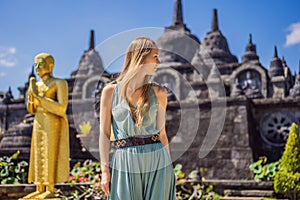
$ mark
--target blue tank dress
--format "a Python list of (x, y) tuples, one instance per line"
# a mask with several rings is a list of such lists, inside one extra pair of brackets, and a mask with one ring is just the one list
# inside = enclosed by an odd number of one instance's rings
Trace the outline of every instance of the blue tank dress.
[[(176, 198), (175, 191), (176, 181), (171, 160), (167, 152), (161, 143), (156, 143), (137, 146), (133, 146), (117, 149), (116, 149), (112, 158), (111, 167), (111, 195), (106, 199), (111, 200), (175, 200)], [(148, 96), (150, 103), (149, 110), (145, 114), (141, 129), (136, 128), (130, 113), (128, 103), (125, 101), (119, 102), (118, 93), (118, 83), (116, 83), (113, 96), (112, 109), (112, 125), (114, 136), (116, 140), (122, 139), (134, 136), (147, 136), (160, 133), (156, 126), (156, 119), (158, 104), (152, 85)]]

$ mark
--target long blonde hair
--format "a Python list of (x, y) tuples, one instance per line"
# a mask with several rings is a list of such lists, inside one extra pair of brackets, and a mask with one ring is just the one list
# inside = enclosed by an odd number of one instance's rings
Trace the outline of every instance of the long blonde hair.
[(146, 57), (151, 51), (152, 49), (157, 47), (154, 41), (148, 38), (142, 37), (137, 38), (131, 42), (126, 52), (123, 68), (121, 72), (116, 81), (120, 82), (119, 87), (119, 96), (120, 100), (126, 100), (129, 105), (129, 109), (132, 117), (137, 127), (141, 128), (144, 115), (145, 112), (149, 109), (150, 105), (149, 101), (147, 97), (149, 92), (152, 86), (148, 83), (151, 77), (152, 76), (146, 76), (144, 82), (145, 83), (142, 87), (142, 92), (137, 103), (137, 107), (135, 110), (131, 107), (129, 102), (127, 99), (127, 89), (129, 84), (133, 77), (135, 77), (140, 70), (143, 63)]

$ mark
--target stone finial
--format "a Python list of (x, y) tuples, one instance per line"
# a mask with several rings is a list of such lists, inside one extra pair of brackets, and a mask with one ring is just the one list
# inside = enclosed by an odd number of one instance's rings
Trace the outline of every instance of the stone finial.
[(32, 69), (28, 79), (30, 79), (32, 77), (36, 78), (35, 73), (35, 69), (34, 65), (32, 65)]
[(300, 60), (299, 60), (298, 73), (299, 75), (300, 73)]
[(183, 24), (183, 19), (182, 8), (182, 4), (181, 0), (175, 0), (174, 12), (173, 17), (173, 24), (174, 26), (179, 24)]
[(242, 58), (242, 63), (244, 63), (250, 61), (259, 63), (259, 58), (256, 52), (256, 44), (255, 46), (252, 42), (252, 34), (249, 34), (249, 43), (247, 44), (245, 52)]
[(196, 66), (199, 64), (193, 61), (200, 60), (202, 60), (197, 57), (202, 57), (205, 64), (212, 67), (212, 63), (216, 63), (218, 66), (222, 66), (220, 69), (220, 73), (223, 74), (230, 74), (232, 71), (234, 67), (238, 65), (238, 61), (236, 57), (237, 56), (232, 55), (229, 49), (229, 47), (226, 39), (223, 35), (219, 29), (218, 24), (217, 11), (215, 8), (213, 11), (212, 30), (209, 32), (207, 34), (200, 46), (201, 47), (197, 53), (195, 54), (193, 59), (192, 64)]
[(8, 93), (12, 98), (12, 93), (11, 86), (9, 86)]
[(286, 65), (286, 61), (283, 55), (282, 57), (282, 61), (283, 65)]
[(278, 58), (277, 46), (274, 46), (274, 58)]
[(164, 32), (156, 41), (157, 45), (160, 50), (160, 59), (162, 63), (190, 63), (199, 47), (200, 42), (198, 38), (194, 35), (190, 31), (183, 22), (182, 5), (182, 0), (175, 0), (172, 26), (166, 27)]
[(275, 45), (274, 50), (274, 56), (271, 61), (270, 65), (269, 74), (270, 77), (279, 76), (284, 76), (284, 70), (283, 65), (281, 59), (278, 58), (278, 55), (277, 48)]
[(282, 62), (282, 66), (285, 74), (285, 78), (287, 74), (286, 75), (286, 71), (290, 71), (290, 70), (287, 64), (286, 65), (286, 61), (284, 57), (283, 55), (281, 61)]
[(6, 91), (5, 96), (2, 102), (5, 104), (9, 104), (11, 101), (12, 103), (12, 101), (14, 98), (12, 94), (11, 87), (10, 85), (9, 88), (7, 92)]
[(94, 49), (95, 44), (94, 46), (95, 42), (94, 41), (94, 30), (91, 30), (90, 33), (90, 40), (89, 49), (87, 50), (91, 50)]
[[(90, 45), (88, 50), (84, 51), (84, 53), (81, 58), (78, 65), (77, 70), (76, 70), (71, 73), (71, 77), (73, 78), (84, 77), (86, 78), (96, 73), (101, 73), (105, 71), (103, 67), (102, 59), (101, 58), (99, 54), (94, 48), (95, 47), (94, 42), (94, 30), (91, 30), (90, 33)], [(76, 91), (75, 88), (76, 88), (74, 85), (74, 91)]]
[(217, 9), (213, 9), (212, 22), (212, 32), (217, 31), (219, 30), (218, 23)]
[(252, 34), (250, 32), (249, 37), (249, 44), (253, 44), (252, 41)]
[(248, 51), (252, 52), (256, 54), (256, 46), (257, 45), (253, 44), (252, 39), (252, 35), (250, 32), (249, 37), (249, 41), (246, 47), (246, 51)]

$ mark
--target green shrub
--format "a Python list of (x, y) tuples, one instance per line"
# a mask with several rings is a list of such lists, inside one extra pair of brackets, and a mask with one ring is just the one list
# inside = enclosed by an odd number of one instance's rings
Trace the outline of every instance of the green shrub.
[(297, 125), (293, 123), (291, 128), (285, 148), (285, 150), (281, 158), (282, 162), (280, 171), (276, 174), (274, 181), (274, 188), (275, 192), (282, 193), (288, 196), (292, 199), (298, 199), (300, 191), (300, 143), (298, 130)]
[[(101, 177), (101, 173), (100, 162), (93, 162), (88, 160), (83, 163), (77, 163), (72, 169), (70, 174), (70, 178), (69, 182), (73, 184), (84, 183), (88, 183), (80, 185), (80, 188), (75, 190), (71, 195), (67, 195), (64, 191), (58, 191), (60, 198), (65, 200), (74, 199), (106, 199), (104, 193), (100, 187)], [(182, 164), (177, 164), (174, 169), (174, 172), (177, 180), (176, 189), (176, 199), (179, 200), (219, 200), (219, 195), (213, 191), (213, 185), (204, 185), (201, 181), (194, 181), (198, 171), (192, 171), (187, 177), (182, 171)], [(204, 180), (204, 178), (201, 179)]]
[(267, 164), (267, 157), (260, 157), (260, 159), (249, 166), (250, 170), (254, 173), (254, 180), (257, 181), (273, 181), (276, 174), (279, 170), (281, 166), (281, 160)]
[[(196, 170), (192, 171), (187, 177), (182, 171), (182, 166), (181, 164), (177, 164), (174, 168), (174, 172), (176, 177), (177, 182), (176, 187), (176, 199), (179, 200), (216, 200), (220, 199), (219, 195), (213, 191), (213, 186), (211, 185), (205, 185), (202, 181), (205, 179), (202, 177), (197, 177), (199, 172), (204, 171), (204, 169)], [(201, 178), (198, 181), (197, 178)]]
[(26, 161), (22, 161), (18, 162), (17, 159), (20, 153), (20, 151), (17, 151), (16, 153), (9, 157), (5, 156), (1, 157), (0, 160), (0, 180), (1, 184), (12, 184), (27, 183), (27, 176), (28, 164)]
[(101, 178), (101, 169), (100, 162), (94, 162), (90, 160), (87, 160), (83, 163), (78, 162), (73, 168), (70, 173), (70, 177), (69, 182), (70, 183), (74, 185), (79, 183), (80, 184), (79, 189), (74, 190), (74, 192), (70, 195), (66, 195), (64, 191), (60, 191), (58, 192), (60, 197), (64, 199), (73, 199), (75, 200), (80, 199), (84, 200), (89, 199), (105, 199), (104, 193), (101, 188), (100, 186)]

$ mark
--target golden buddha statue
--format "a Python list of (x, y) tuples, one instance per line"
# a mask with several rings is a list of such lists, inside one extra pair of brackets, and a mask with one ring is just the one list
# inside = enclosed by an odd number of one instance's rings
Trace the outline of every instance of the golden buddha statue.
[(33, 182), (36, 186), (36, 191), (22, 198), (23, 199), (53, 199), (54, 197), (55, 184), (68, 181), (70, 172), (69, 161), (69, 131), (66, 113), (68, 102), (68, 86), (66, 81), (61, 79), (55, 78), (52, 75), (54, 63), (54, 59), (50, 54), (42, 53), (35, 56), (35, 68), (37, 75), (41, 78), (38, 82), (32, 77), (29, 84), (27, 104), (27, 109), (30, 113), (35, 115), (32, 134), (28, 180), (29, 184)]

